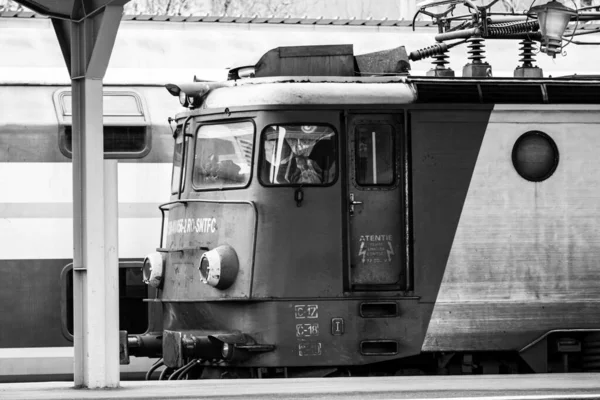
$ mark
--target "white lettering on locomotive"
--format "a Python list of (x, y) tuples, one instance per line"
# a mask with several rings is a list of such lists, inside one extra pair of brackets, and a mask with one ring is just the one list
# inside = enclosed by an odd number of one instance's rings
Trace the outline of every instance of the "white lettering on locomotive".
[(298, 343), (298, 354), (300, 357), (309, 356), (320, 356), (322, 353), (322, 342), (311, 342), (305, 341), (307, 342), (302, 342)]
[(318, 305), (296, 305), (294, 306), (295, 310), (295, 318), (297, 319), (312, 318), (318, 318)]
[(170, 221), (169, 221), (167, 229), (167, 235), (179, 234), (192, 233), (215, 233), (217, 230), (217, 223), (216, 218), (186, 218)]
[(394, 235), (386, 235), (382, 234), (380, 235), (361, 235), (359, 241), (364, 242), (375, 242), (392, 241), (392, 236)]
[(296, 336), (299, 338), (306, 337), (319, 336), (319, 326), (318, 322), (313, 324), (296, 324)]

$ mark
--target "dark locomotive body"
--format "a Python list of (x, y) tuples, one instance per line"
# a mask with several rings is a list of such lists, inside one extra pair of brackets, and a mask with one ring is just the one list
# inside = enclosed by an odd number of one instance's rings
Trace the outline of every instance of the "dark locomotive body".
[[(597, 369), (600, 320), (597, 220), (600, 216), (599, 161), (597, 81), (381, 77), (377, 78), (276, 77), (230, 81), (216, 85), (197, 83), (187, 88), (199, 90), (194, 109), (178, 114), (171, 203), (163, 205), (163, 234), (158, 252), (148, 257), (144, 271), (147, 281), (160, 289), (154, 301), (163, 304), (162, 328), (143, 337), (129, 337), (130, 353), (161, 354), (167, 367), (181, 375), (202, 364), (205, 377), (216, 371), (294, 375), (311, 368), (322, 374), (343, 370), (351, 373), (585, 371)], [(154, 347), (143, 342), (150, 337), (161, 339)]]

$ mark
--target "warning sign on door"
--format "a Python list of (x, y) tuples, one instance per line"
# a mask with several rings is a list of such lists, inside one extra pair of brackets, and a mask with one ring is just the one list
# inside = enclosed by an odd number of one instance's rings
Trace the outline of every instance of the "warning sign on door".
[(392, 261), (392, 258), (395, 254), (393, 248), (393, 235), (387, 235), (382, 234), (378, 235), (361, 235), (359, 241), (359, 249), (358, 256), (360, 257), (361, 263), (371, 264), (384, 263), (388, 263)]

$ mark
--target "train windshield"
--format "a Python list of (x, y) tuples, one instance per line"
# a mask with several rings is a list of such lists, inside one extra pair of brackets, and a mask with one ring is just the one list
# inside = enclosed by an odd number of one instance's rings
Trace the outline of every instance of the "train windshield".
[(244, 187), (249, 183), (252, 163), (254, 126), (251, 121), (220, 124), (204, 125), (199, 128), (197, 135), (193, 175), (193, 184), (196, 189), (218, 189)]
[[(181, 177), (181, 169), (183, 160), (182, 156), (183, 152), (183, 144), (184, 136), (181, 131), (182, 129), (181, 125), (178, 125), (174, 134), (175, 138), (174, 154), (173, 158), (172, 181), (172, 185), (171, 190), (172, 194), (178, 193), (180, 189), (184, 189), (179, 187), (180, 183), (185, 181), (185, 177), (186, 176)], [(185, 175), (185, 168), (183, 171), (184, 175)], [(183, 180), (180, 182), (180, 177)]]
[(335, 131), (329, 126), (323, 125), (273, 125), (266, 128), (262, 137), (261, 183), (268, 185), (325, 185), (333, 183), (336, 173), (335, 161), (336, 157)]

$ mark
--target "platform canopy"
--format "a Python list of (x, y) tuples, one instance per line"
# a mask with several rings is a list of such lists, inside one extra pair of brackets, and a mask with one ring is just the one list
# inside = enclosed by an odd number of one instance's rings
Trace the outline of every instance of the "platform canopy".
[(16, 0), (16, 2), (21, 4), (31, 10), (50, 17), (55, 18), (79, 21), (100, 11), (107, 5), (123, 5), (130, 0), (34, 0)]

